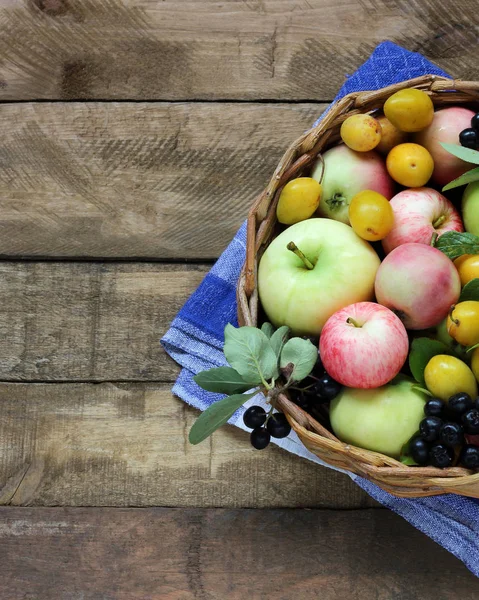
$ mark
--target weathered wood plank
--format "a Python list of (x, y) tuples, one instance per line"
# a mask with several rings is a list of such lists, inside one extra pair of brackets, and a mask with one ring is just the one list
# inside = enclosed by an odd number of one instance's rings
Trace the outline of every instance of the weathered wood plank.
[(194, 447), (187, 442), (187, 433), (199, 413), (172, 396), (169, 384), (0, 384), (0, 503), (16, 505), (131, 506), (264, 507), (324, 507), (353, 508), (375, 506), (374, 502), (346, 476), (318, 466), (273, 446), (262, 452), (253, 450), (246, 433), (230, 426), (222, 428), (210, 439)]
[(354, 511), (250, 510), (136, 509), (52, 509), (2, 508), (0, 512), (0, 551), (2, 555), (0, 583), (4, 600), (23, 598), (66, 600), (80, 598), (84, 600), (241, 600), (248, 599), (309, 600), (365, 599), (388, 600), (395, 598), (405, 600), (476, 600), (479, 589), (478, 580), (455, 558), (397, 516), (384, 510)]
[(477, 80), (479, 73), (475, 52), (477, 37), (477, 18), (474, 1), (458, 0), (451, 4), (448, 0), (307, 0), (230, 0), (223, 2), (203, 0), (9, 0), (3, 4), (0, 20), (0, 97), (4, 99), (46, 98), (51, 99), (107, 98), (144, 99), (331, 99), (345, 79), (369, 54), (376, 44), (385, 39), (397, 42), (411, 50), (419, 51), (456, 76)]
[(168, 265), (145, 263), (82, 263), (0, 262), (0, 380), (22, 381), (75, 380), (150, 380), (173, 381), (179, 372), (177, 365), (164, 353), (159, 341), (182, 304), (199, 284), (209, 267), (204, 265)]
[(325, 105), (202, 104), (98, 103), (46, 104), (0, 105), (0, 255), (42, 257), (86, 257), (215, 258), (225, 248), (244, 219), (255, 197), (264, 187), (288, 145), (310, 126)]

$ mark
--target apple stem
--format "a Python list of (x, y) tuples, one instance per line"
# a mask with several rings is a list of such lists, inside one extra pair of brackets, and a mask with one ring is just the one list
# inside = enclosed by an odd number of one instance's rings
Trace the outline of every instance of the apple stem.
[(360, 328), (361, 326), (358, 322), (351, 317), (348, 317), (346, 322), (349, 324), (353, 325), (355, 327)]
[(291, 251), (299, 257), (303, 262), (307, 269), (311, 270), (315, 267), (299, 249), (294, 242), (291, 241), (287, 246), (287, 249)]
[(446, 221), (447, 217), (445, 215), (441, 215), (433, 224), (433, 226), (436, 230), (438, 228)]
[(435, 247), (436, 242), (439, 236), (437, 232), (434, 232), (432, 235), (431, 239), (430, 246)]

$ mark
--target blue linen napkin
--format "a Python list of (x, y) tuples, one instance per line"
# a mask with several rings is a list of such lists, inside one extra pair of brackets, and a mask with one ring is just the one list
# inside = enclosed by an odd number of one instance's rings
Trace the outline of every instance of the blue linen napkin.
[[(223, 396), (206, 392), (197, 386), (192, 377), (202, 370), (226, 364), (222, 351), (224, 326), (229, 322), (237, 326), (236, 305), (236, 283), (245, 258), (246, 228), (244, 223), (232, 241), (198, 288), (184, 305), (161, 341), (164, 348), (183, 368), (173, 388), (173, 393), (196, 408), (203, 410)], [(479, 578), (479, 501), (454, 495), (443, 495), (434, 497), (413, 499), (399, 499), (382, 490), (374, 484), (351, 473), (347, 473), (357, 484), (379, 502), (400, 515), (460, 559)], [(410, 52), (386, 40), (380, 44), (365, 63), (352, 75), (348, 78), (338, 94), (336, 100), (351, 92), (376, 89), (408, 79), (426, 74), (446, 75), (443, 71), (419, 54)], [(274, 441), (281, 447), (320, 464), (325, 463), (307, 451), (293, 432), (288, 438)], [(242, 420), (243, 407), (231, 418), (230, 423), (245, 429)], [(259, 395), (249, 401), (246, 406), (264, 402)]]

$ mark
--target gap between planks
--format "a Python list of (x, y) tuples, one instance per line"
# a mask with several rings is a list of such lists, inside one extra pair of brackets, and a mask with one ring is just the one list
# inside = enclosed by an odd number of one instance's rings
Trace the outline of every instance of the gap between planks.
[(187, 97), (173, 100), (158, 98), (147, 98), (143, 99), (127, 98), (84, 98), (62, 99), (46, 99), (42, 98), (22, 99), (0, 99), (0, 106), (6, 104), (60, 104), (91, 103), (106, 104), (110, 103), (120, 104), (124, 103), (139, 104), (145, 103), (150, 104), (183, 104), (187, 103), (194, 104), (259, 104), (268, 105), (283, 104), (287, 105), (304, 104), (330, 104), (334, 99), (320, 99), (310, 98), (288, 99), (248, 99), (234, 98), (230, 99), (226, 98), (211, 99), (205, 98), (190, 98)]

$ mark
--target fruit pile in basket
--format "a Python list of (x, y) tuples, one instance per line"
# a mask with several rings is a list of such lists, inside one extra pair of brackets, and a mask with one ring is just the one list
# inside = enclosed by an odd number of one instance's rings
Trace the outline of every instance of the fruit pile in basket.
[(379, 112), (351, 114), (341, 123), (339, 143), (318, 156), (310, 172), (287, 182), (278, 196), (276, 208), (277, 232), (259, 261), (257, 279), (259, 299), (265, 316), (262, 328), (226, 326), (224, 355), (230, 365), (198, 374), (196, 382), (209, 391), (231, 394), (202, 413), (189, 436), (195, 444), (227, 420), (259, 387), (271, 405), (269, 412), (255, 404), (244, 412), (244, 424), (253, 430), (250, 438), (255, 448), (267, 447), (271, 436), (280, 438), (289, 434), (291, 428), (285, 416), (275, 411), (275, 399), (283, 393), (343, 442), (401, 460), (406, 465), (479, 469), (479, 166), (479, 113), (459, 105), (435, 110), (429, 95), (420, 89), (407, 88), (390, 95)]

